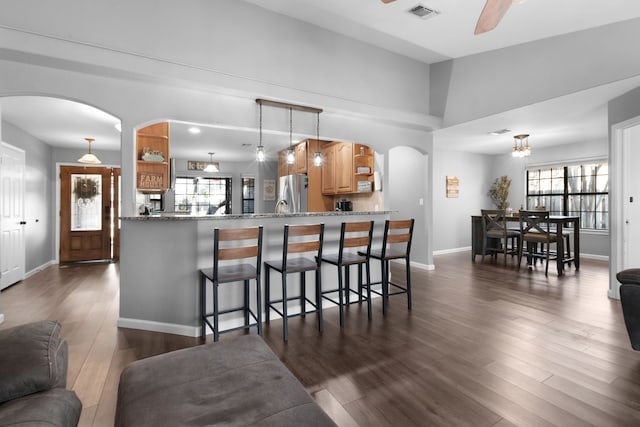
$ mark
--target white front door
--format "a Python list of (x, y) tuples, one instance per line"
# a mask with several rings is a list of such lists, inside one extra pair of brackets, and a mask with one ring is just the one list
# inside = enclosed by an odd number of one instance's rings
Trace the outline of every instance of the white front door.
[(0, 232), (0, 290), (23, 279), (25, 274), (24, 196), (25, 186), (25, 152), (17, 148), (3, 142), (1, 146), (0, 157)]

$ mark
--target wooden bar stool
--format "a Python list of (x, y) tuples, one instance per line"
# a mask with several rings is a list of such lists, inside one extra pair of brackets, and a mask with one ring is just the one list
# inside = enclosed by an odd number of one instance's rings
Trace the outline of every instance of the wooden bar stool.
[[(281, 260), (265, 261), (265, 300), (266, 323), (270, 323), (270, 308), (283, 317), (283, 340), (288, 342), (288, 317), (303, 316), (309, 313), (317, 312), (319, 332), (323, 332), (321, 285), (321, 271), (320, 267), (322, 255), (324, 224), (315, 224), (313, 225), (285, 225), (284, 230), (283, 253)], [(278, 299), (271, 299), (270, 288), (270, 269), (281, 273), (282, 283), (282, 297)], [(291, 273), (300, 273), (300, 290), (298, 296), (288, 297), (287, 292), (287, 276)], [(315, 271), (315, 302), (306, 297), (306, 271)], [(292, 314), (287, 310), (289, 301), (298, 301), (300, 305), (300, 311)], [(311, 258), (302, 256), (290, 257), (290, 254), (302, 254), (311, 253)], [(307, 302), (312, 306), (312, 310), (305, 309)], [(281, 311), (276, 307), (281, 304)]]
[[(411, 290), (410, 257), (410, 252), (414, 222), (414, 218), (406, 220), (386, 220), (383, 237), (382, 248), (371, 250), (370, 257), (381, 261), (381, 268), (382, 276), (381, 281), (372, 282), (367, 285), (371, 288), (374, 285), (381, 284), (381, 292), (372, 289), (370, 291), (382, 296), (383, 311), (383, 315), (386, 315), (387, 309), (388, 297), (393, 295), (402, 294), (407, 294), (407, 303), (409, 311), (412, 307)], [(404, 287), (389, 280), (390, 272), (390, 261), (396, 259), (400, 260), (404, 258), (405, 264), (406, 286)], [(389, 284), (395, 288), (395, 292), (389, 292)], [(364, 251), (359, 253), (364, 256)]]
[[(201, 337), (205, 337), (206, 324), (214, 331), (214, 341), (218, 341), (220, 333), (241, 329), (248, 329), (253, 326), (257, 327), (258, 334), (262, 336), (261, 301), (261, 280), (260, 280), (263, 226), (246, 228), (228, 229), (214, 228), (213, 268), (200, 269), (200, 304), (202, 325), (201, 330)], [(221, 310), (219, 306), (218, 290), (219, 284), (244, 281), (244, 297), (243, 306)], [(219, 326), (219, 315), (243, 310), (245, 325), (220, 331)], [(206, 313), (206, 286), (207, 280), (213, 283), (213, 312)], [(256, 313), (252, 311), (250, 305), (250, 280), (256, 280)], [(238, 260), (245, 260), (252, 257), (255, 263), (238, 263)], [(250, 316), (255, 319), (256, 324), (250, 324)], [(250, 245), (240, 246), (248, 241), (252, 241)], [(208, 317), (213, 317), (213, 325), (209, 321)], [(222, 260), (226, 265), (219, 265)]]
[[(361, 304), (364, 299), (367, 303), (368, 319), (372, 318), (371, 300), (370, 277), (370, 259), (371, 245), (374, 221), (365, 221), (361, 222), (341, 223), (340, 244), (338, 254), (322, 255), (322, 261), (336, 266), (338, 271), (338, 287), (320, 292), (324, 298), (339, 306), (340, 314), (340, 325), (344, 326), (344, 307), (346, 298), (346, 305), (350, 304), (350, 292), (358, 293), (358, 300), (353, 302)], [(358, 266), (358, 291), (350, 288), (350, 268), (353, 264)], [(364, 264), (366, 271), (366, 286), (363, 286), (362, 277), (362, 268)], [(366, 248), (363, 254), (348, 251), (356, 248)], [(328, 296), (337, 292), (338, 302)], [(363, 299), (363, 288), (366, 288), (366, 298)]]

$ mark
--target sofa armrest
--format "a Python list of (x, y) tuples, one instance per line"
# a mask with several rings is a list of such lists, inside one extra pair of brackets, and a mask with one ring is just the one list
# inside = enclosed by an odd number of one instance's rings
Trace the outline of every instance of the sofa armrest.
[(59, 322), (46, 320), (18, 326), (4, 330), (0, 330), (0, 380), (0, 403), (41, 391), (53, 388), (66, 386), (68, 344), (60, 335), (61, 326)]

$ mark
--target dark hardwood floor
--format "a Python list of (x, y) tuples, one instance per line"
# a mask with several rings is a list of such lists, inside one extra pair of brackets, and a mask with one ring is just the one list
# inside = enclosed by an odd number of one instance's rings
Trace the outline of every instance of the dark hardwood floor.
[[(640, 426), (640, 353), (631, 350), (623, 322), (619, 302), (607, 299), (608, 270), (607, 263), (584, 259), (580, 271), (571, 270), (564, 276), (544, 275), (544, 271), (517, 270), (510, 261), (505, 269), (500, 261), (471, 264), (468, 252), (435, 257), (436, 271), (413, 270), (414, 309), (408, 312), (404, 295), (391, 298), (388, 317), (382, 318), (380, 300), (374, 302), (374, 319), (368, 322), (365, 307), (351, 306), (347, 311), (345, 327), (339, 328), (337, 308), (325, 310), (325, 333), (318, 335), (314, 315), (290, 320), (289, 344), (282, 343), (281, 321), (273, 321), (264, 331), (264, 339), (332, 418), (342, 426), (475, 425), (481, 426), (544, 425), (571, 426)], [(2, 292), (0, 299), (6, 319), (0, 329), (40, 319), (59, 319), (70, 346), (69, 387), (75, 390), (83, 403), (81, 426), (112, 426), (119, 375), (125, 365), (140, 358), (202, 343), (199, 339), (117, 328), (119, 276), (117, 264), (53, 266)], [(222, 335), (221, 343), (230, 336)]]

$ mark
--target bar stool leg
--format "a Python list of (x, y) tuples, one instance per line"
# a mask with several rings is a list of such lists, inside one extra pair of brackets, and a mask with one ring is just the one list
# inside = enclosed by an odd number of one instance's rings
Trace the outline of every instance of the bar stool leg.
[(386, 315), (387, 311), (388, 293), (388, 270), (389, 266), (387, 261), (383, 260), (381, 261), (382, 273), (382, 284), (381, 282), (382, 289), (382, 293), (383, 315)]
[(300, 297), (301, 313), (301, 317), (306, 317), (306, 272), (301, 272), (300, 275)]
[(268, 324), (270, 323), (270, 302), (271, 304), (270, 295), (270, 267), (265, 263), (265, 323)]
[(316, 271), (315, 279), (316, 279), (315, 287), (316, 291), (316, 303), (317, 307), (318, 325), (319, 332), (323, 332), (323, 317), (322, 308), (321, 285), (321, 270), (319, 267)]
[(250, 314), (249, 297), (250, 291), (249, 280), (245, 280), (244, 283), (244, 308), (245, 322), (245, 326), (248, 326), (250, 322)]
[(368, 317), (370, 321), (372, 318), (372, 313), (371, 292), (371, 283), (370, 268), (370, 264), (368, 261), (366, 264), (366, 276), (367, 284), (366, 288), (367, 292), (367, 301)]
[(358, 291), (359, 305), (361, 305), (362, 301), (362, 290), (363, 286), (362, 279), (362, 265), (364, 264), (358, 264)]
[(262, 310), (261, 297), (260, 278), (259, 274), (256, 279), (256, 310), (258, 335), (263, 336), (262, 323)]
[[(410, 261), (408, 257), (406, 259), (406, 289), (408, 301), (408, 309), (411, 310), (412, 308), (411, 284), (411, 282)], [(506, 252), (505, 254), (505, 260), (506, 258)]]
[(218, 312), (218, 284), (214, 282), (213, 285), (213, 300), (214, 322), (214, 342), (217, 342), (219, 339), (219, 335)]
[(350, 303), (350, 289), (351, 291), (350, 284), (350, 266), (346, 264), (345, 269), (345, 276), (344, 291), (346, 300), (346, 304), (349, 305)]
[(344, 306), (343, 295), (344, 291), (343, 284), (343, 269), (338, 265), (338, 290), (339, 312), (339, 320), (341, 328), (344, 324)]
[(287, 308), (287, 281), (286, 277), (287, 275), (284, 271), (282, 274), (282, 296), (283, 306), (282, 310), (283, 316), (283, 338), (285, 342), (288, 341), (288, 324), (287, 319), (288, 321)]
[(205, 338), (206, 334), (206, 324), (204, 320), (204, 317), (206, 313), (206, 279), (204, 274), (200, 273), (200, 303), (201, 325), (201, 338)]

